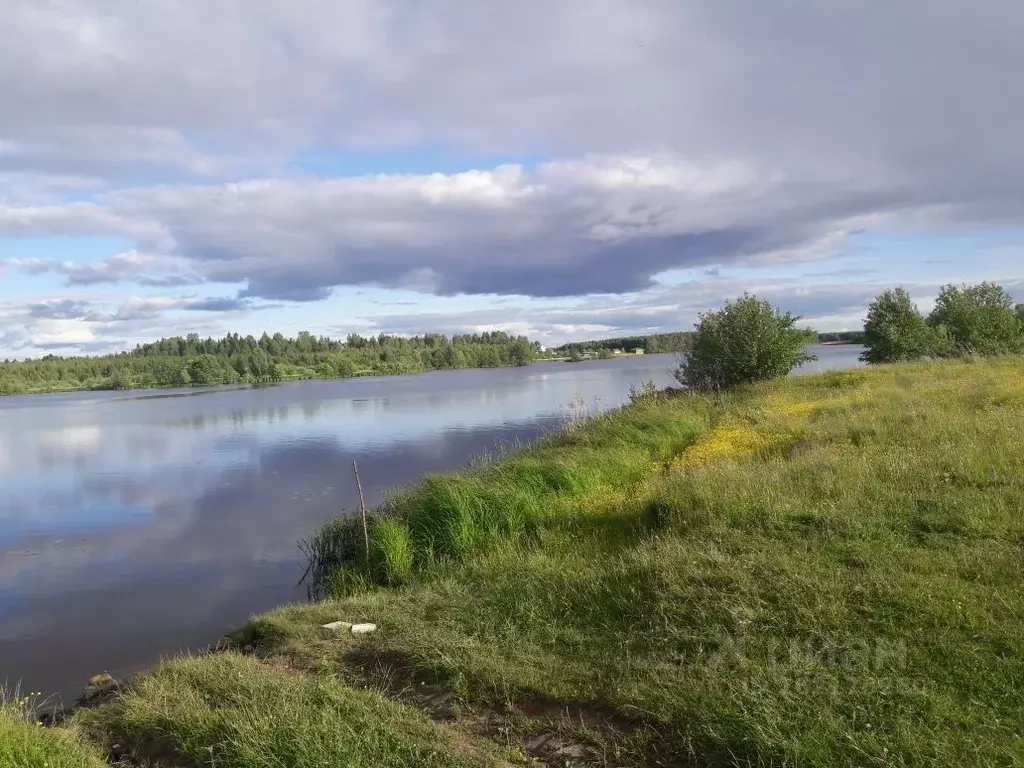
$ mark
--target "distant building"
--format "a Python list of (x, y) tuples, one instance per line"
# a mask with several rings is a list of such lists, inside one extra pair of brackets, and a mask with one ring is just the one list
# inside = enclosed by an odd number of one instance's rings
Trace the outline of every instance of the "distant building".
[(642, 347), (638, 347), (633, 349), (633, 353), (636, 355), (642, 355), (645, 353), (645, 349)]

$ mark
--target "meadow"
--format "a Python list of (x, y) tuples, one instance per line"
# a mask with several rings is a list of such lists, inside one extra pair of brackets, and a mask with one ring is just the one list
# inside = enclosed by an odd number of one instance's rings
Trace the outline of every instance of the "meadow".
[[(572, 420), (560, 434), (511, 456), (496, 457), (465, 472), (433, 476), (391, 498), (371, 517), (367, 553), (361, 525), (347, 518), (330, 523), (307, 543), (310, 589), (322, 600), (266, 613), (232, 636), (232, 650), (168, 662), (105, 705), (75, 713), (70, 725), (94, 746), (138, 765), (254, 767), (316, 765), (490, 765), (941, 766), (1024, 765), (1024, 359), (1009, 357), (883, 366), (774, 381), (711, 396), (638, 391), (631, 406), (600, 417)], [(375, 622), (379, 630), (366, 636), (326, 631), (321, 625), (337, 620)]]

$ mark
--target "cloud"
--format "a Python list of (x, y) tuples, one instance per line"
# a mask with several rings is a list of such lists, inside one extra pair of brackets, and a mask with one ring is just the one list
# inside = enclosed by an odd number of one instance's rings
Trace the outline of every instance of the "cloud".
[(254, 308), (252, 302), (242, 298), (220, 297), (203, 298), (189, 297), (176, 298), (168, 297), (150, 297), (144, 298), (132, 297), (123, 302), (111, 319), (117, 321), (151, 319), (160, 318), (165, 312), (176, 310), (211, 312), (222, 312), (241, 311)]
[(95, 316), (95, 312), (89, 303), (84, 301), (71, 299), (55, 299), (28, 304), (26, 310), (29, 317), (36, 319), (88, 319)]
[(144, 256), (134, 252), (94, 265), (20, 263), (23, 268), (63, 272), (72, 284), (126, 279), (161, 265), (162, 257), (190, 264), (181, 272), (215, 282), (243, 284), (242, 297), (305, 301), (323, 299), (337, 285), (370, 285), (448, 295), (461, 293), (559, 296), (627, 292), (649, 286), (654, 275), (673, 267), (717, 265), (755, 260), (788, 261), (821, 257), (841, 236), (885, 215), (896, 199), (889, 190), (836, 190), (824, 184), (792, 180), (733, 163), (701, 168), (669, 155), (656, 157), (604, 156), (544, 163), (531, 171), (517, 164), (455, 174), (383, 175), (317, 180), (265, 180), (216, 185), (134, 190), (102, 196), (94, 205), (97, 218), (149, 233), (140, 238), (139, 249), (167, 250), (164, 256)]
[(48, 259), (11, 259), (8, 263), (12, 266), (32, 275), (51, 273), (63, 275), (68, 286), (82, 286), (127, 281), (154, 287), (171, 287), (192, 285), (203, 282), (202, 278), (175, 261), (159, 255), (142, 253), (132, 250), (98, 262), (83, 263)]
[(64, 235), (117, 235), (157, 242), (164, 234), (157, 222), (143, 220), (138, 217), (126, 217), (118, 215), (108, 208), (92, 202), (74, 202), (36, 206), (21, 206), (5, 205), (0, 198), (0, 233), (22, 237)]
[(30, 332), (24, 336), (25, 342), (41, 349), (56, 349), (74, 347), (80, 347), (97, 342), (98, 338), (94, 324), (82, 322), (77, 318), (43, 318), (32, 324)]
[[(185, 178), (192, 177), (222, 176), (247, 164), (239, 158), (207, 156), (187, 142), (178, 131), (164, 128), (145, 128), (108, 125), (70, 126), (47, 127), (42, 138), (8, 141), (0, 147), (0, 169), (16, 172), (52, 172), (58, 174), (76, 174), (86, 178), (99, 176), (114, 180), (127, 181), (142, 177), (142, 168), (153, 168)], [(82, 184), (79, 188), (88, 190), (89, 186)]]
[(223, 334), (226, 330), (215, 317), (224, 313), (243, 312), (267, 308), (246, 299), (235, 297), (150, 297), (128, 297), (114, 309), (96, 298), (44, 298), (22, 302), (0, 302), (0, 350), (30, 353), (43, 350), (67, 353), (104, 353), (121, 351), (138, 343), (169, 335), (185, 335), (191, 332), (213, 335)]
[(61, 202), (68, 195), (94, 194), (104, 189), (106, 184), (102, 179), (88, 176), (44, 172), (36, 170), (21, 172), (0, 172), (0, 200), (9, 205), (30, 206), (39, 206)]
[[(543, 151), (562, 154), (684, 148), (696, 158), (777, 157), (786, 167), (826, 160), (833, 170), (925, 169), (941, 153), (977, 173), (985, 165), (1022, 157), (1006, 143), (1019, 129), (1020, 106), (1004, 96), (1005, 74), (1024, 69), (1018, 34), (1023, 12), (1013, 0), (996, 0), (982, 8), (950, 0), (903, 0), (872, 6), (741, 0), (727, 4), (679, 0), (649, 0), (640, 8), (610, 0), (525, 1), (499, 7), (399, 0), (316, 0), (300, 7), (278, 0), (212, 0), (196, 10), (168, 0), (121, 3), (69, 0), (59, 3), (16, 3), (5, 15), (4, 45), (0, 50), (0, 98), (5, 105), (0, 132), (11, 146), (39, 135), (33, 130), (77, 127), (97, 145), (124, 146), (126, 130), (219, 138), (274, 149), (336, 144), (390, 147), (439, 141), (491, 151)], [(995, 140), (974, 146), (978, 156), (968, 162), (962, 141), (968, 136)], [(155, 138), (149, 162), (159, 162), (172, 140)]]
[(243, 311), (255, 308), (252, 302), (243, 298), (233, 297), (213, 297), (215, 298), (192, 299), (183, 304), (182, 308), (192, 311), (223, 312)]

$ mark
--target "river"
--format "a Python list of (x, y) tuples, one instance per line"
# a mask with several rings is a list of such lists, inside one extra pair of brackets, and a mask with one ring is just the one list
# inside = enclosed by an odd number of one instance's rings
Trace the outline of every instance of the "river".
[[(106, 670), (118, 678), (181, 650), (203, 648), (256, 612), (306, 597), (295, 585), (303, 570), (296, 544), (327, 518), (358, 506), (350, 462), (357, 458), (368, 505), (379, 501), (385, 491), (414, 482), (421, 474), (465, 466), (471, 457), (499, 445), (533, 440), (560, 424), (570, 403), (581, 398), (593, 412), (626, 403), (630, 386), (651, 380), (662, 386), (671, 383), (673, 357), (653, 355), (578, 363), (543, 363), (519, 369), (441, 371), (413, 376), (308, 381), (267, 388), (88, 393), (0, 398), (0, 682), (73, 700), (89, 676)], [(858, 346), (814, 347), (820, 359), (806, 371), (856, 366)]]

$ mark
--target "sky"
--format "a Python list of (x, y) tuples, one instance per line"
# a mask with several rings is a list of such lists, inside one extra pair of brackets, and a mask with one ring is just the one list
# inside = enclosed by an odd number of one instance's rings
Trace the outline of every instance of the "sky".
[(514, 3), (432, 0), (11, 0), (0, 31), (0, 357), (113, 352), (168, 335), (312, 331), (327, 335), (505, 330), (547, 343), (692, 328), (697, 315), (747, 291), (763, 296), (822, 331), (859, 328), (872, 296), (904, 284), (926, 312), (942, 284), (995, 280), (1024, 302), (1024, 106), (1017, 94), (1024, 65), (1024, 6), (1016, 0), (890, 0), (886, 3), (740, 0), (518, 0)]

